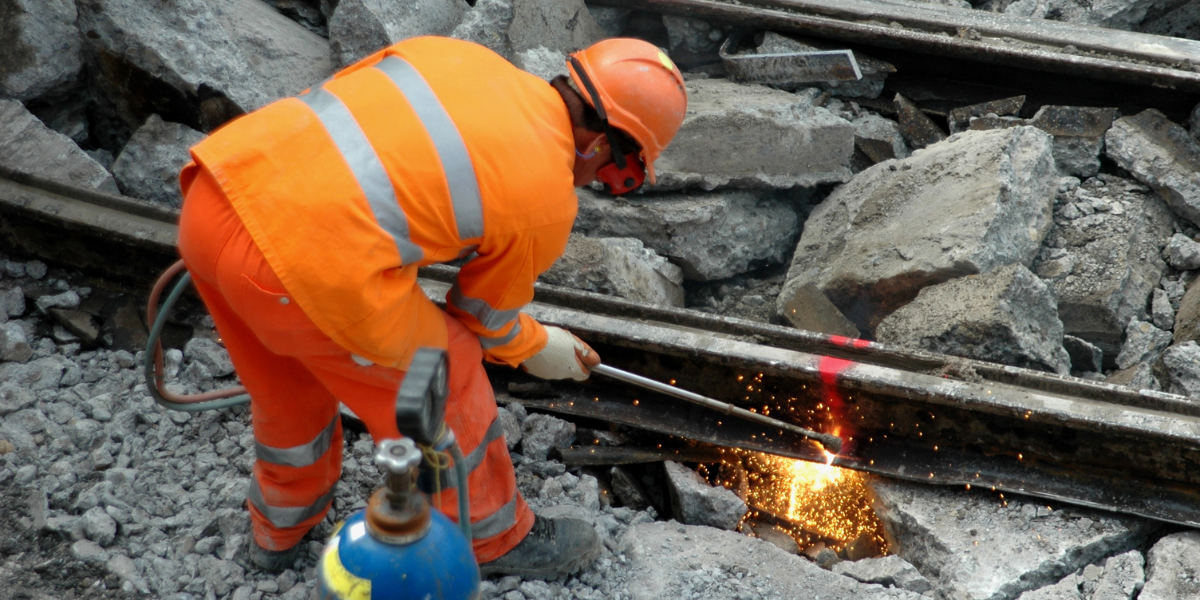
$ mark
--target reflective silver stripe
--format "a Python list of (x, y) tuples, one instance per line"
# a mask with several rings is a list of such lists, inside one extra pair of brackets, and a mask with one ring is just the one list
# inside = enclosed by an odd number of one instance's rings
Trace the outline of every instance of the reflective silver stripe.
[(495, 331), (502, 328), (515, 319), (520, 311), (520, 308), (505, 310), (497, 310), (484, 300), (470, 297), (463, 294), (457, 282), (449, 290), (448, 298), (449, 302), (461, 310), (475, 317), (485, 328)]
[(517, 500), (518, 496), (515, 492), (512, 500), (487, 517), (472, 523), (472, 538), (477, 539), (486, 539), (503, 533), (515, 525)]
[(512, 341), (519, 333), (521, 329), (520, 323), (518, 320), (513, 326), (509, 333), (503, 336), (494, 338), (490, 337), (480, 337), (480, 344), (482, 348), (487, 350), (504, 345)]
[(399, 57), (389, 56), (374, 66), (389, 77), (407, 99), (433, 141), (446, 177), (452, 201), (460, 241), (483, 236), (483, 220), (481, 195), (472, 161), (459, 131), (436, 95), (422, 76), (406, 61)]
[(336, 428), (340, 420), (339, 415), (335, 415), (329, 425), (310, 442), (298, 446), (287, 448), (271, 447), (256, 441), (256, 455), (259, 460), (279, 465), (295, 467), (302, 467), (314, 464), (318, 460), (329, 450)]
[(299, 99), (311, 107), (324, 126), (350, 168), (368, 201), (377, 223), (393, 238), (403, 264), (414, 264), (423, 258), (423, 250), (411, 242), (408, 222), (399, 204), (390, 178), (380, 159), (353, 115), (341, 100), (331, 93), (323, 89), (316, 89)]
[[(482, 442), (463, 458), (468, 474), (478, 468), (484, 459), (491, 443), (503, 436), (503, 428), (499, 419), (495, 419), (489, 427)], [(451, 468), (440, 472), (442, 478), (441, 489), (456, 489), (458, 485), (455, 468)]]
[(257, 480), (252, 480), (248, 496), (250, 501), (259, 509), (274, 526), (282, 528), (293, 527), (323, 512), (333, 499), (336, 487), (332, 486), (328, 492), (306, 507), (279, 507), (268, 505), (263, 496)]

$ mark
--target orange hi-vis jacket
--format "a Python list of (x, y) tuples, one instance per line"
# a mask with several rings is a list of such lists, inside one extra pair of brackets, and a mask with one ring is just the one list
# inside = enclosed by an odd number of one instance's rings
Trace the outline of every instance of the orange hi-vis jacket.
[[(279, 279), (317, 326), (347, 350), (376, 364), (406, 369), (413, 352), (422, 346), (447, 347), (446, 324), (416, 283), (418, 267), (477, 253), (462, 269), (447, 298), (447, 310), (479, 336), (487, 359), (516, 366), (546, 345), (545, 328), (519, 310), (532, 299), (534, 281), (563, 253), (577, 209), (572, 170), (575, 154), (570, 117), (558, 93), (547, 82), (520, 70), (483, 46), (445, 38), (425, 37), (403, 41), (366, 58), (298, 97), (281, 100), (228, 124), (192, 149), (193, 161), (213, 175)], [(195, 172), (181, 175), (186, 185)]]

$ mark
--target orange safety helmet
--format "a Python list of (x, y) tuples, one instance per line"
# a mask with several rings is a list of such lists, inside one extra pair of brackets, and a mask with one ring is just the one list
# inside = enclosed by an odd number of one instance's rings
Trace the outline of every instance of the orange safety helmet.
[[(687, 104), (687, 96), (682, 75), (666, 53), (646, 41), (627, 38), (611, 38), (596, 43), (571, 55), (567, 62), (568, 71), (587, 103), (597, 110), (602, 120), (628, 134), (641, 145), (640, 158), (652, 184), (656, 181), (653, 164), (676, 134), (685, 116)], [(615, 157), (618, 163), (624, 162), (622, 157)]]

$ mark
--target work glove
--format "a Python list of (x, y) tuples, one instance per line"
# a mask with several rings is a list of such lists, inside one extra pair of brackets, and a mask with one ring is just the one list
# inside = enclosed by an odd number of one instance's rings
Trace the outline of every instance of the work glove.
[(591, 368), (600, 364), (600, 357), (590, 346), (566, 330), (551, 326), (545, 326), (549, 340), (544, 348), (521, 364), (522, 369), (531, 374), (542, 379), (555, 380), (571, 378), (580, 382), (589, 378)]

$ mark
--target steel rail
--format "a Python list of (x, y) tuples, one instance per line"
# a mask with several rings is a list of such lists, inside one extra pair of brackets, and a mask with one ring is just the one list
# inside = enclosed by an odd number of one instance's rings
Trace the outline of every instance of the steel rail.
[[(833, 463), (865, 471), (938, 484), (976, 485), (1200, 527), (1200, 402), (1168, 393), (1132, 390), (1102, 383), (836, 337), (689, 310), (649, 307), (617, 298), (540, 284), (526, 312), (541, 322), (566, 327), (593, 345), (609, 365), (628, 368), (655, 379), (686, 381), (689, 388), (807, 429), (838, 434), (848, 442)], [(135, 211), (118, 208), (127, 200), (88, 193), (61, 193), (28, 177), (21, 182), (0, 178), (0, 246), (97, 273), (121, 272), (146, 285), (176, 259), (174, 224)], [(671, 436), (815, 461), (828, 459), (817, 443), (787, 431), (740, 419), (671, 398), (649, 399), (633, 388), (593, 380), (585, 385), (555, 384), (556, 398), (519, 401), (530, 407), (601, 419)], [(443, 302), (457, 269), (441, 266), (422, 270), (420, 284), (430, 299)], [(64, 247), (92, 252), (81, 257), (63, 251)], [(91, 249), (95, 243), (106, 243), (103, 254)], [(498, 377), (520, 377), (504, 369)], [(129, 271), (128, 261), (143, 266)]]
[(886, 0), (744, 0), (737, 2), (718, 0), (593, 0), (598, 4), (710, 19), (748, 27), (810, 35), (843, 42), (909, 50), (930, 54), (1162, 88), (1200, 92), (1200, 42), (1089, 26), (927, 4), (890, 2)]

